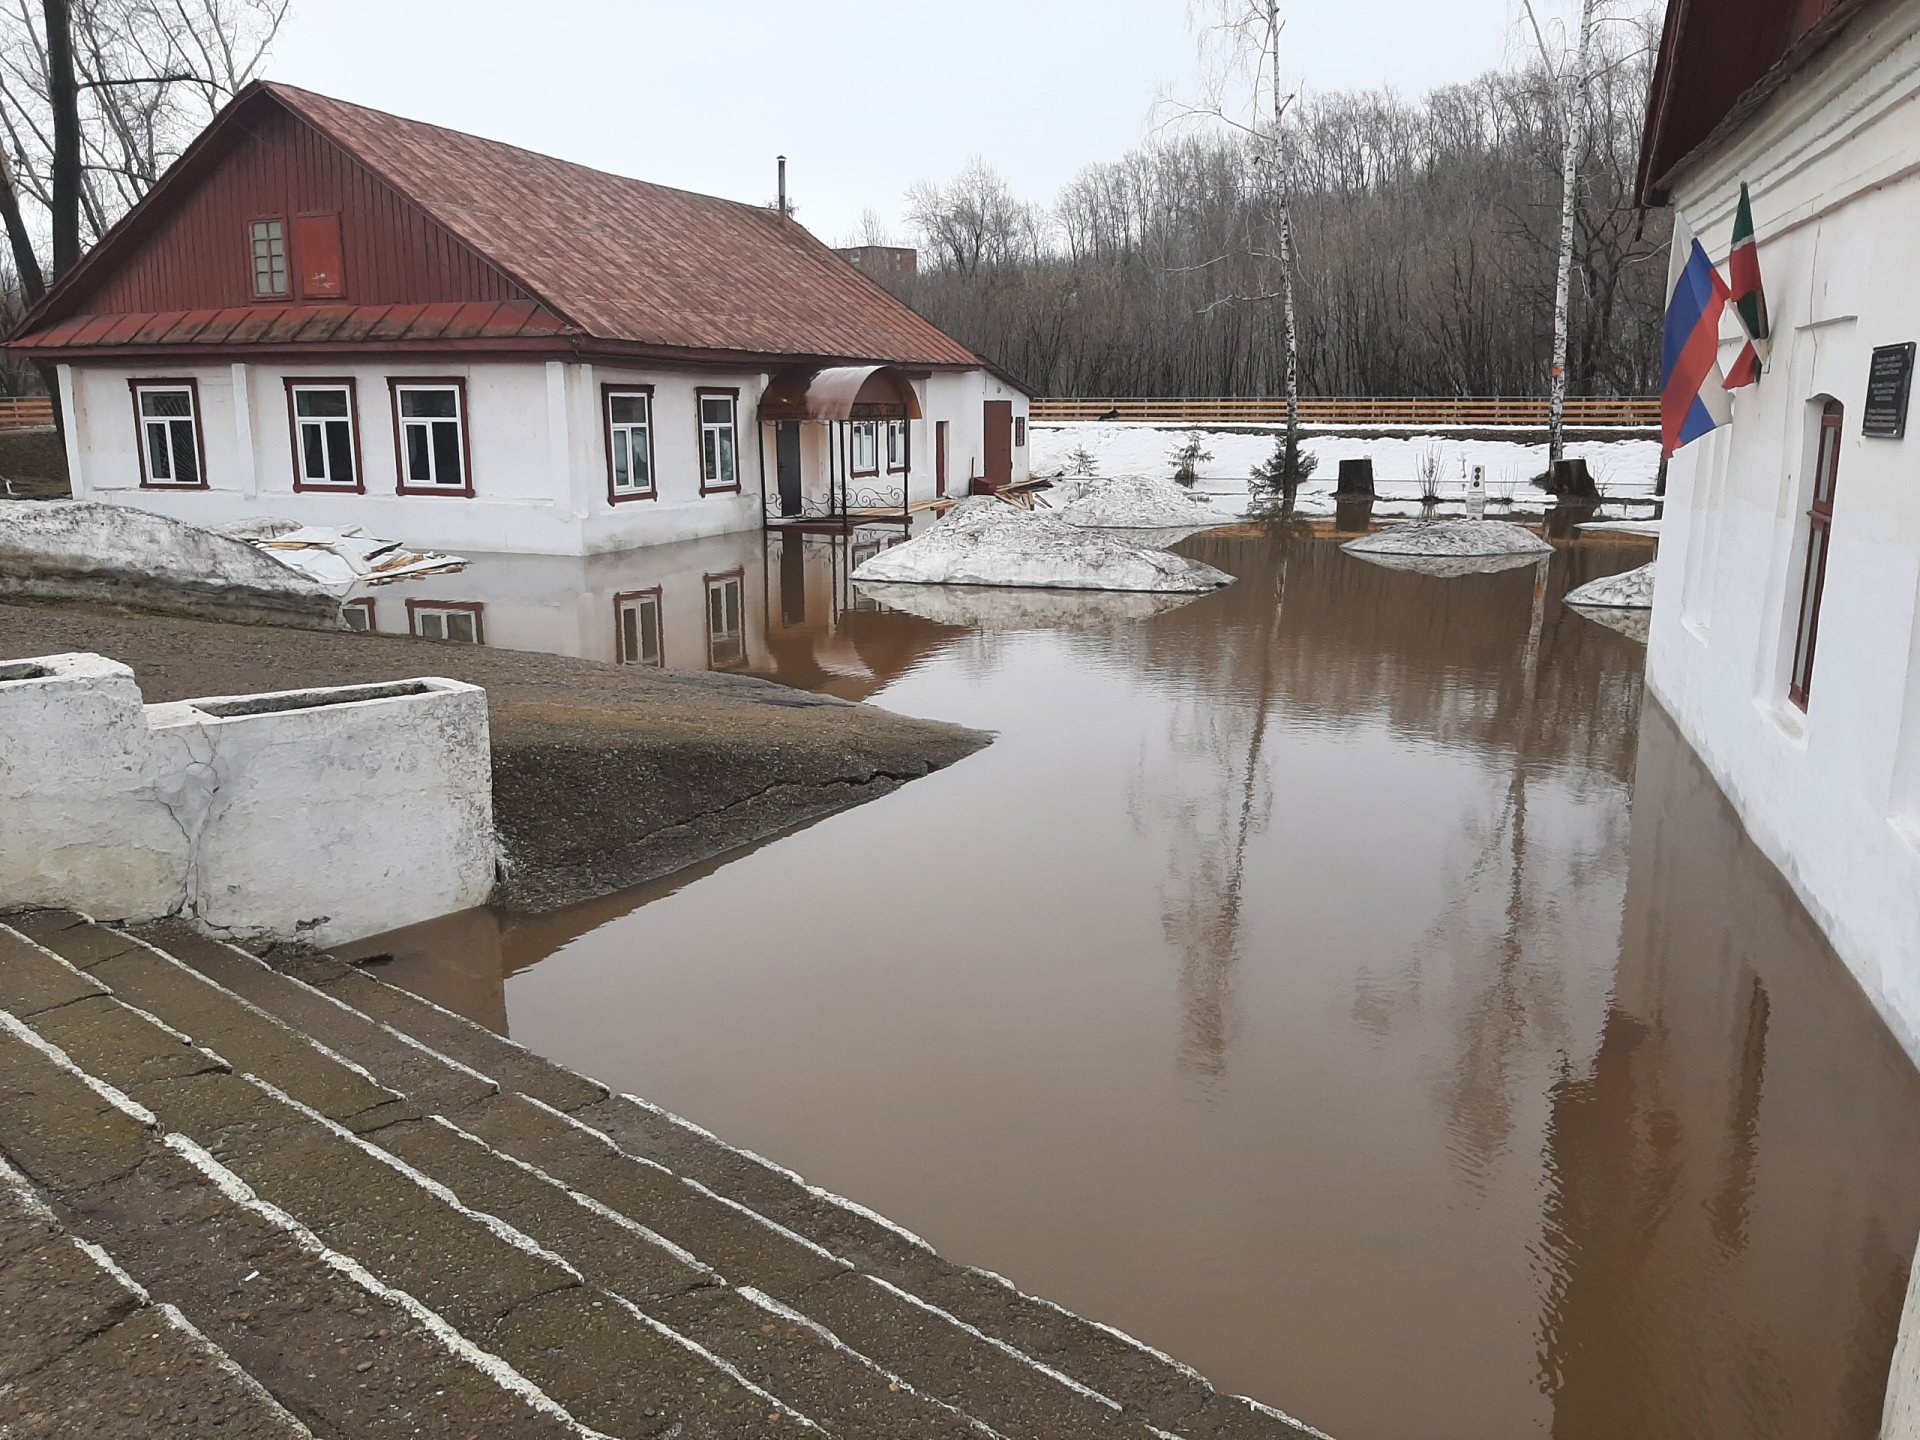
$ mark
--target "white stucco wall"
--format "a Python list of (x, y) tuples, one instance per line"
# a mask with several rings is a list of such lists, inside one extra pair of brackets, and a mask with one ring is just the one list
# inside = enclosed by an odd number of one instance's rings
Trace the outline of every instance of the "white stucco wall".
[[(1871, 349), (1920, 338), (1920, 281), (1912, 264), (1920, 198), (1920, 4), (1904, 4), (1850, 30), (1733, 139), (1692, 162), (1673, 189), (1675, 203), (1717, 260), (1725, 257), (1740, 180), (1749, 182), (1775, 341), (1767, 374), (1734, 397), (1734, 424), (1684, 449), (1672, 463), (1649, 651), (1648, 685), (1716, 775), (1755, 840), (1780, 868), (1909, 1053), (1920, 1061), (1920, 488), (1920, 404), (1904, 440), (1863, 438), (1860, 428)], [(1806, 552), (1814, 436), (1827, 398), (1847, 407), (1809, 708), (1804, 713), (1786, 697)], [(1730, 312), (1722, 358), (1732, 359)]]
[(68, 905), (107, 920), (182, 915), (216, 932), (337, 944), (485, 902), (496, 876), (485, 692), (460, 682), (430, 678), (382, 686), (205, 699), (146, 706), (129, 667), (96, 655), (68, 654), (0, 665), (0, 901), (9, 904)]
[[(770, 377), (747, 371), (646, 369), (563, 362), (352, 364), (323, 360), (316, 363), (89, 365), (60, 368), (59, 391), (69, 414), (69, 465), (76, 497), (136, 505), (200, 525), (279, 515), (316, 525), (355, 526), (413, 544), (451, 550), (582, 555), (757, 529), (762, 525), (762, 465), (773, 486), (772, 428), (759, 444), (756, 404)], [(400, 494), (389, 378), (459, 377), (465, 381), (473, 494)], [(297, 491), (285, 380), (352, 377), (356, 396), (360, 461), (365, 493)], [(130, 381), (187, 378), (197, 383), (207, 489), (143, 487)], [(949, 493), (963, 493), (969, 465), (980, 471), (981, 400), (1007, 398), (1024, 417), (1026, 397), (983, 372), (936, 375), (920, 383), (927, 418), (913, 425), (913, 498), (934, 496), (933, 420), (950, 423)], [(656, 498), (609, 501), (602, 385), (652, 385)], [(702, 494), (697, 391), (701, 386), (739, 389), (737, 420), (739, 493)], [(1026, 474), (1026, 447), (1015, 447), (1015, 476)]]

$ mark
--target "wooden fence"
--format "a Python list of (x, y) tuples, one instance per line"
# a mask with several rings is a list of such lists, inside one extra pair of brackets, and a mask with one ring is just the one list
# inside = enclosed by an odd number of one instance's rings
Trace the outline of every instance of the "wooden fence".
[[(1546, 425), (1550, 403), (1543, 397), (1489, 397), (1335, 398), (1313, 397), (1300, 400), (1300, 418), (1306, 424), (1419, 426), (1432, 425)], [(1112, 419), (1123, 422), (1283, 424), (1286, 417), (1285, 399), (1264, 397), (1094, 398), (1035, 398), (1030, 404), (1033, 423)], [(1571, 396), (1566, 400), (1565, 423), (1571, 426), (1659, 426), (1659, 397), (1609, 399)]]
[(0, 396), (0, 429), (50, 426), (54, 423), (51, 397), (44, 395), (17, 397)]

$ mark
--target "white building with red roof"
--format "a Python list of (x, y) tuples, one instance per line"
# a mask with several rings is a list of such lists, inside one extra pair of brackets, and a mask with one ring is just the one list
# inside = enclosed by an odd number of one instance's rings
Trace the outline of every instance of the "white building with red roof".
[(365, 530), (442, 548), (582, 555), (783, 523), (848, 523), (1027, 478), (1027, 391), (897, 300), (780, 211), (653, 185), (277, 84), (256, 82), (233, 100), (144, 199), (32, 309), (6, 343), (49, 370), (63, 419), (74, 496), (151, 508), (200, 525), (270, 517)]

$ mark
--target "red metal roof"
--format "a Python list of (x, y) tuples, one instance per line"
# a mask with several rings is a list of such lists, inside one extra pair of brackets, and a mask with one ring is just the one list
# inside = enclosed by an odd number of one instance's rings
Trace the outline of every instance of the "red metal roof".
[(278, 345), (313, 342), (410, 341), (450, 338), (491, 340), (553, 337), (568, 331), (564, 323), (544, 308), (523, 302), (488, 303), (471, 305), (350, 306), (276, 305), (217, 310), (74, 315), (12, 341), (10, 348), (27, 351), (194, 345)]
[(1736, 126), (1842, 29), (1862, 7), (1861, 0), (1669, 0), (1651, 89), (1635, 188), (1641, 204), (1665, 205), (1667, 178), (1681, 162), (1723, 128)]
[[(13, 344), (25, 349), (78, 348), (132, 332), (143, 345), (156, 343), (153, 326), (76, 327), (89, 296), (101, 293), (153, 243), (227, 159), (253, 146), (276, 111), (306, 124), (535, 301), (548, 324), (538, 332), (590, 351), (595, 343), (695, 360), (702, 351), (789, 361), (865, 362), (972, 367), (981, 360), (854, 268), (799, 225), (775, 211), (622, 177), (444, 128), (411, 121), (284, 85), (258, 82), (242, 91), (147, 197), (29, 314)], [(210, 311), (177, 317), (158, 344), (259, 343), (251, 317), (276, 311), (264, 333), (281, 342), (497, 337), (501, 314), (478, 322), (456, 292), (451, 305), (396, 306), (368, 326), (355, 306), (333, 332), (294, 326), (291, 314), (342, 316), (338, 306), (252, 307), (224, 330)], [(230, 292), (209, 285), (205, 303), (231, 304)]]

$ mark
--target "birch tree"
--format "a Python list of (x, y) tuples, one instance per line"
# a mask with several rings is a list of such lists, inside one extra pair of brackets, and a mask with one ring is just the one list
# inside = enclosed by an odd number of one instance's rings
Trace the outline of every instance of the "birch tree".
[(1561, 121), (1561, 208), (1553, 316), (1553, 339), (1549, 399), (1549, 467), (1563, 459), (1563, 431), (1567, 378), (1570, 288), (1572, 272), (1578, 160), (1582, 146), (1588, 84), (1588, 67), (1595, 15), (1595, 0), (1581, 0), (1577, 41), (1557, 61), (1550, 50), (1530, 0), (1522, 0), (1545, 69), (1559, 93)]

